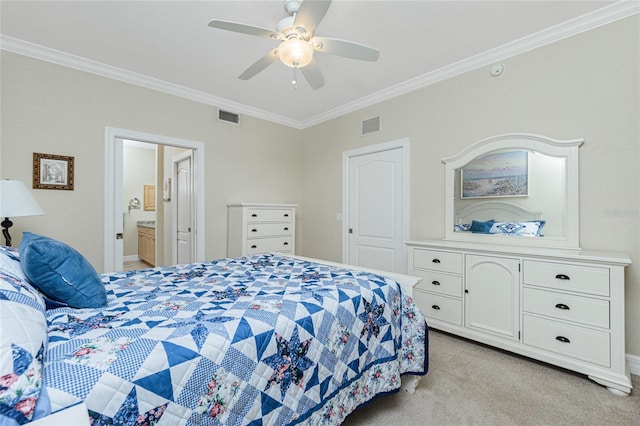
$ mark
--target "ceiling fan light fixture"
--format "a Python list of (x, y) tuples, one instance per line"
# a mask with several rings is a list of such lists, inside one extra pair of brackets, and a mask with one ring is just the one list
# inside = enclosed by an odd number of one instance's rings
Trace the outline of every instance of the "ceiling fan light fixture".
[(301, 68), (309, 64), (313, 58), (313, 48), (309, 42), (296, 38), (292, 38), (282, 42), (278, 48), (278, 56), (282, 63), (293, 68)]

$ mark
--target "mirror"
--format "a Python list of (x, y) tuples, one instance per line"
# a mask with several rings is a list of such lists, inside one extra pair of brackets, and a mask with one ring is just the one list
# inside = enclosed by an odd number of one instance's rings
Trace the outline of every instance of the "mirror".
[(470, 241), (494, 244), (504, 244), (579, 249), (578, 202), (578, 148), (584, 140), (557, 140), (542, 136), (526, 134), (510, 134), (497, 136), (477, 142), (456, 156), (444, 159), (446, 174), (446, 224), (445, 239), (455, 241)]

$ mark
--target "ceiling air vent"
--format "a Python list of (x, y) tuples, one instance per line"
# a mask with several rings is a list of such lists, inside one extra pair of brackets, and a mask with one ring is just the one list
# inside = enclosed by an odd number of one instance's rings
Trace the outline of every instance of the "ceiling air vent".
[(361, 135), (363, 136), (372, 133), (379, 132), (380, 130), (380, 116), (362, 121), (362, 131)]
[(239, 114), (234, 113), (218, 109), (218, 120), (238, 125), (239, 123)]

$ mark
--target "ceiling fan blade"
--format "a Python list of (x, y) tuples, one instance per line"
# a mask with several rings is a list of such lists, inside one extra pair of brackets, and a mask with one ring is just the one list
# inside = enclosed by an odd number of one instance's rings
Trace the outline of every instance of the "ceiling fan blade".
[(209, 22), (208, 25), (213, 28), (216, 28), (240, 33), (245, 34), (268, 38), (272, 39), (279, 34), (275, 31), (267, 29), (244, 24), (227, 21), (218, 20), (214, 19)]
[[(332, 54), (354, 59), (369, 61), (375, 61), (379, 58), (380, 51), (373, 47), (358, 43), (344, 40), (322, 37), (315, 37), (310, 41), (314, 47), (314, 49), (320, 52)], [(320, 46), (316, 47), (319, 42)]]
[(265, 69), (270, 65), (278, 58), (276, 53), (277, 49), (274, 49), (266, 55), (257, 61), (243, 72), (238, 78), (242, 80), (247, 80), (253, 77)]
[(324, 77), (314, 58), (309, 64), (301, 68), (301, 70), (306, 80), (313, 89), (316, 90), (324, 86)]
[(312, 35), (316, 27), (322, 20), (326, 14), (332, 1), (330, 0), (304, 0), (295, 16), (294, 27), (303, 27), (309, 35)]

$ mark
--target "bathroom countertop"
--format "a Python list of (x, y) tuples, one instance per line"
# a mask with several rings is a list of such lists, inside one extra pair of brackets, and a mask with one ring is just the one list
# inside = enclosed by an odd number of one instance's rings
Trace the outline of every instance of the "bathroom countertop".
[(145, 227), (155, 229), (156, 227), (156, 222), (154, 221), (138, 221), (137, 224), (138, 227)]

